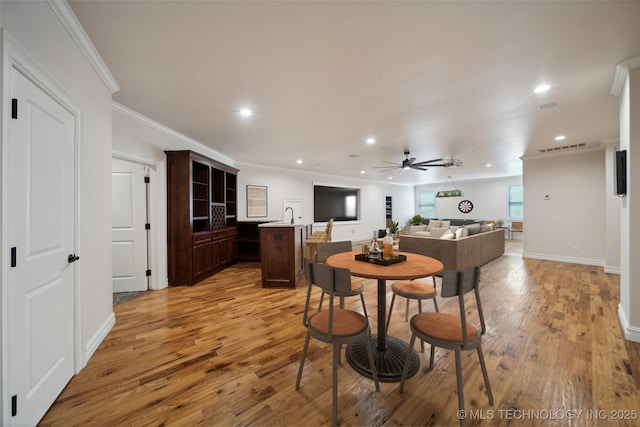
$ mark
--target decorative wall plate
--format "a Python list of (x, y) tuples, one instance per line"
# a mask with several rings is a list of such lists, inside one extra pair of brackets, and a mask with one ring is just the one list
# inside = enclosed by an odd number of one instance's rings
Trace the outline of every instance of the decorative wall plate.
[(458, 206), (459, 211), (463, 213), (468, 213), (472, 211), (473, 207), (473, 205), (471, 201), (467, 200), (464, 200), (460, 202)]

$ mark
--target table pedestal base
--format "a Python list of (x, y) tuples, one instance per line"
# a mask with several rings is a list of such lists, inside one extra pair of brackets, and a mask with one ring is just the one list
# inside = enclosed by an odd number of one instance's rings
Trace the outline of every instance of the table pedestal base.
[[(391, 337), (386, 337), (386, 349), (382, 350), (377, 347), (378, 340), (376, 335), (370, 335), (369, 338), (379, 382), (400, 382), (405, 361), (409, 348), (407, 343), (397, 338)], [(357, 372), (369, 378), (373, 378), (367, 352), (365, 341), (360, 341), (348, 345), (346, 351), (346, 356), (349, 363)], [(419, 355), (411, 348), (412, 355), (409, 362), (408, 378), (416, 374), (419, 368)]]

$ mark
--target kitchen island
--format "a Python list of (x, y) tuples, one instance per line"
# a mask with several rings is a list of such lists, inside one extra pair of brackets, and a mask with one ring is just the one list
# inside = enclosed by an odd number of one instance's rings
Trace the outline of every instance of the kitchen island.
[(262, 288), (297, 288), (304, 276), (304, 256), (305, 242), (311, 234), (312, 228), (311, 224), (292, 224), (284, 222), (271, 222), (259, 224), (260, 246), (262, 273)]

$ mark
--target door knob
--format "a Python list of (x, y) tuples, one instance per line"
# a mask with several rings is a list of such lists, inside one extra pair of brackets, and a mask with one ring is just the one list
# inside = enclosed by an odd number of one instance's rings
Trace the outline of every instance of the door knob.
[(68, 257), (68, 263), (72, 263), (78, 260), (79, 260), (79, 256), (77, 256), (74, 254), (69, 254)]

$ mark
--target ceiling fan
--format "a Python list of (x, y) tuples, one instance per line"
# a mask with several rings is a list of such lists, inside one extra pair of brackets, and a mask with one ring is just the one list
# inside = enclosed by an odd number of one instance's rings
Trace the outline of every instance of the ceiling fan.
[(416, 157), (409, 157), (410, 153), (409, 151), (404, 151), (405, 158), (401, 163), (383, 162), (393, 166), (381, 166), (375, 168), (384, 169), (379, 172), (385, 172), (396, 169), (406, 170), (409, 169), (413, 169), (423, 171), (427, 171), (429, 167), (445, 167), (449, 168), (462, 166), (462, 162), (458, 159), (450, 158), (441, 158), (418, 162), (416, 162)]

